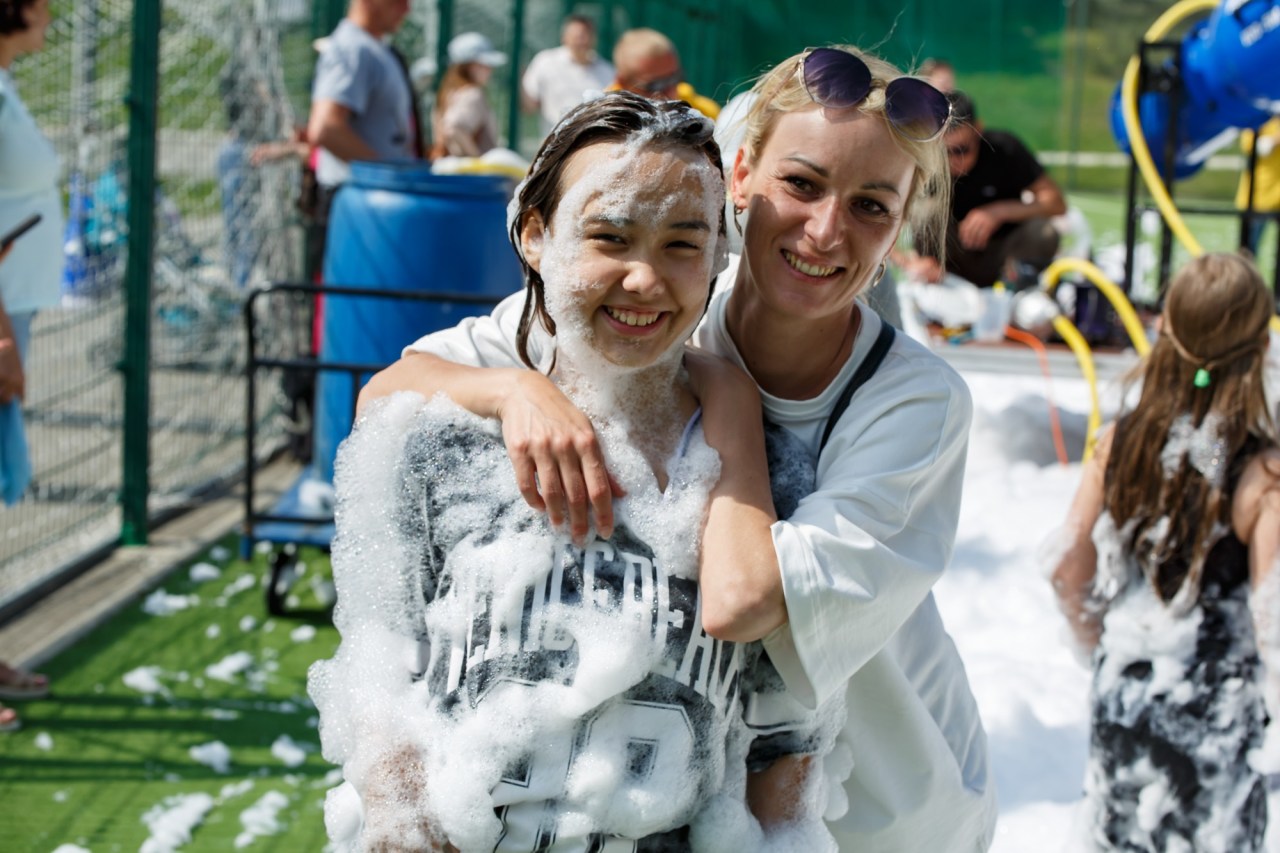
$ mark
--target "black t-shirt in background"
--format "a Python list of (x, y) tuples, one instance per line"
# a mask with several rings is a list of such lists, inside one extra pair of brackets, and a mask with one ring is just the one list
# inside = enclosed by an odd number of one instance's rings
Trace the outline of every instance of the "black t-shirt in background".
[[(949, 226), (949, 246), (955, 244), (954, 236), (958, 225), (973, 209), (995, 201), (1019, 199), (1024, 191), (1044, 174), (1044, 170), (1030, 150), (1014, 134), (1001, 130), (987, 130), (978, 139), (978, 158), (971, 171), (954, 181), (952, 200), (952, 216)], [(1017, 224), (1006, 223), (996, 234), (1001, 236)]]

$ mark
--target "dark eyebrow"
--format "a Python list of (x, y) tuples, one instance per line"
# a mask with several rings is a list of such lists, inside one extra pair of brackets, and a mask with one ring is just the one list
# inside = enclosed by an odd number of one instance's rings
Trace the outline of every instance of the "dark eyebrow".
[[(583, 225), (604, 225), (619, 228), (627, 228), (637, 226), (637, 222), (631, 218), (610, 216), (603, 214), (597, 214), (587, 217), (583, 221)], [(663, 227), (673, 230), (694, 230), (710, 232), (711, 228), (709, 224), (702, 220), (694, 220), (674, 223)]]
[(673, 230), (693, 230), (704, 231), (709, 233), (711, 229), (710, 225), (706, 222), (702, 220), (694, 220), (696, 221), (681, 222), (675, 223), (667, 227)]
[(830, 174), (828, 170), (800, 154), (793, 154), (783, 159), (785, 160), (792, 161), (802, 165), (824, 178), (829, 178)]
[[(830, 172), (824, 167), (812, 161), (800, 154), (794, 154), (782, 159), (798, 163), (804, 166), (823, 178), (830, 178)], [(898, 188), (890, 182), (872, 181), (862, 185), (861, 190), (878, 190), (890, 192), (894, 195), (900, 195)]]
[(602, 225), (620, 228), (632, 227), (636, 224), (634, 220), (624, 217), (616, 217), (603, 214), (597, 214), (584, 218), (583, 225)]

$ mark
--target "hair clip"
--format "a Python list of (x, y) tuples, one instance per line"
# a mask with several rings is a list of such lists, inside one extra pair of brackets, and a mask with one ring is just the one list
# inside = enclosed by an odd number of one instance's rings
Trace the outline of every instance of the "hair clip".
[(1193, 385), (1197, 388), (1203, 389), (1208, 387), (1211, 383), (1211, 376), (1209, 371), (1202, 367), (1195, 372), (1193, 380)]

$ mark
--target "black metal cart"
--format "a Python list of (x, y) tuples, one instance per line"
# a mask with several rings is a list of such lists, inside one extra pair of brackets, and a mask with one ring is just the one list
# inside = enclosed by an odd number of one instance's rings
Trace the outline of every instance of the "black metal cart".
[(465, 307), (470, 313), (481, 313), (501, 300), (492, 296), (463, 293), (435, 293), (354, 286), (279, 282), (251, 291), (242, 307), (247, 341), (246, 365), (244, 519), (241, 540), (241, 557), (249, 560), (257, 543), (270, 543), (269, 576), (265, 592), (267, 611), (273, 615), (284, 615), (286, 598), (297, 574), (298, 546), (314, 546), (328, 551), (334, 534), (333, 502), (323, 497), (332, 494), (332, 484), (312, 465), (305, 469), (266, 513), (255, 510), (257, 418), (259, 372), (270, 369), (293, 371), (302, 376), (316, 377), (325, 372), (349, 378), (352, 420), (359, 388), (374, 373), (386, 367), (387, 363), (325, 361), (325, 357), (310, 354), (311, 347), (290, 357), (261, 357), (255, 318), (263, 312), (257, 307), (263, 299), (332, 296), (413, 302), (431, 302)]

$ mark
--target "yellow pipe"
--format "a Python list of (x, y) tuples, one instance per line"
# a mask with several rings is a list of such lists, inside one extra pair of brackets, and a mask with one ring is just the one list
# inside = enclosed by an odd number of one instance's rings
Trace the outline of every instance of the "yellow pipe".
[(1135, 349), (1140, 356), (1144, 356), (1150, 351), (1150, 344), (1140, 319), (1121, 288), (1107, 278), (1101, 270), (1089, 261), (1073, 258), (1062, 258), (1052, 263), (1043, 273), (1044, 285), (1049, 292), (1053, 291), (1063, 273), (1074, 270), (1081, 272), (1103, 293), (1115, 309), (1130, 338)]
[(1091, 407), (1087, 425), (1085, 447), (1082, 461), (1088, 461), (1093, 454), (1096, 437), (1101, 426), (1101, 413), (1098, 393), (1096, 372), (1090, 348), (1082, 335), (1071, 321), (1059, 313), (1053, 320), (1053, 327), (1074, 353), (1084, 376), (1088, 383), (1091, 397)]
[[(1137, 94), (1140, 59), (1136, 54), (1128, 62), (1122, 80), (1122, 112), (1131, 150), (1151, 194), (1170, 229), (1193, 257), (1203, 254), (1204, 250), (1187, 228), (1154, 164), (1140, 123)], [(1181, 0), (1159, 17), (1147, 31), (1144, 40), (1149, 42), (1161, 39), (1175, 26), (1193, 15), (1211, 11), (1218, 6), (1220, 0)]]

